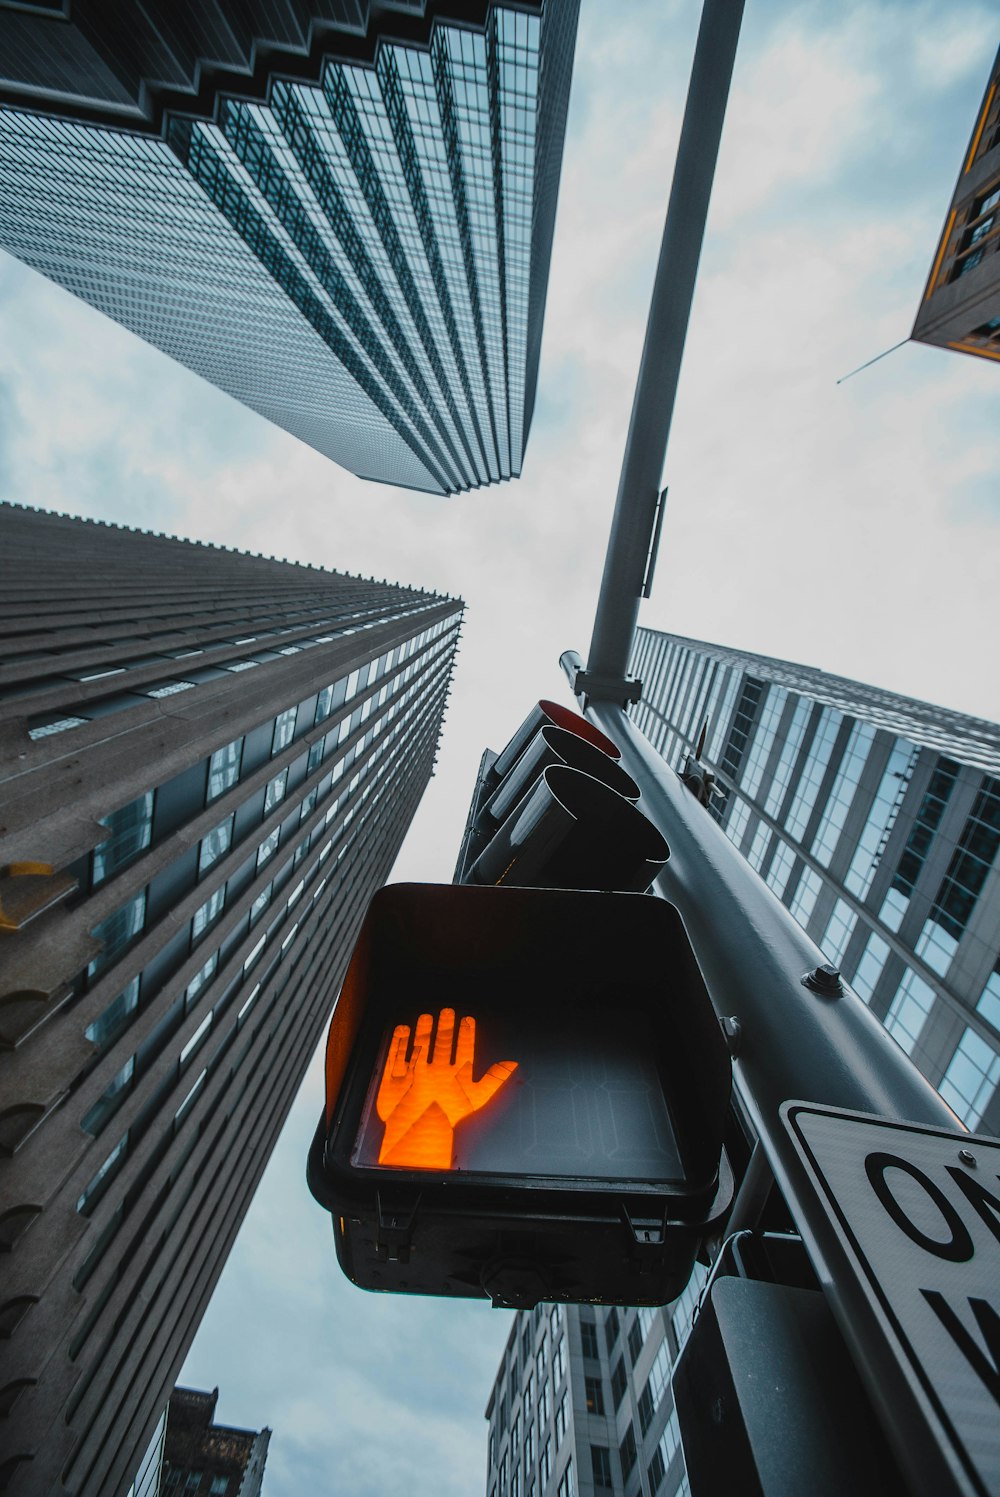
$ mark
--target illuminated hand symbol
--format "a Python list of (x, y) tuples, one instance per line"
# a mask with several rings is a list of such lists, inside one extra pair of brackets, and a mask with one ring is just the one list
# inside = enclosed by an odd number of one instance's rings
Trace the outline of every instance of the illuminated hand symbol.
[(472, 1081), (476, 1020), (465, 1016), (459, 1024), (454, 1062), (451, 1057), (455, 1028), (455, 1010), (445, 1007), (439, 1014), (436, 1039), (431, 1053), (432, 1014), (420, 1014), (415, 1027), (413, 1049), (409, 1062), (405, 1057), (410, 1038), (410, 1026), (398, 1025), (394, 1030), (376, 1101), (377, 1114), (387, 1124), (377, 1162), (405, 1168), (452, 1169), (454, 1133), (457, 1124), (486, 1105), (514, 1072), (518, 1062), (506, 1061), (493, 1064), (478, 1081)]

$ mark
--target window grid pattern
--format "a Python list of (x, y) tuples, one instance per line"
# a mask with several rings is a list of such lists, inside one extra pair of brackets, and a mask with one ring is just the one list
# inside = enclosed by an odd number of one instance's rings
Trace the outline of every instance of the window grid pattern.
[(881, 855), (895, 820), (918, 751), (906, 742), (897, 740), (893, 746), (844, 882), (849, 891), (862, 900), (867, 896), (878, 868)]

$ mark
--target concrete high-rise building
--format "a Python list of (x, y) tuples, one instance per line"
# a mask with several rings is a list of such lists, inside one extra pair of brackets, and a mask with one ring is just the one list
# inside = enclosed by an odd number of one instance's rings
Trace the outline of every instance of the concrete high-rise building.
[(158, 1492), (166, 1497), (260, 1497), (271, 1430), (245, 1430), (216, 1424), (214, 1419), (218, 1396), (217, 1388), (210, 1393), (175, 1387), (168, 1404), (163, 1465)]
[(915, 340), (1000, 361), (1000, 232), (1000, 55), (998, 51), (976, 119), (911, 336)]
[(0, 1486), (14, 1497), (61, 1492), (102, 1497), (126, 1487), (141, 1460), (330, 1011), (368, 898), (386, 879), (433, 766), (460, 626), (461, 604), (443, 596), (7, 505), (0, 507), (0, 611), (5, 639), (0, 681), (0, 1322)]
[[(634, 720), (671, 767), (683, 773), (708, 722), (702, 761), (718, 778), (710, 813), (970, 1129), (996, 1135), (1000, 1124), (1000, 726), (791, 663), (640, 628), (629, 667), (643, 685)], [(488, 1497), (669, 1497), (689, 1491), (669, 1378), (706, 1275), (698, 1266), (685, 1293), (665, 1310), (543, 1306), (517, 1317), (489, 1403)]]
[(183, 8), (157, 0), (142, 7), (0, 7), (0, 245), (254, 409), (360, 476), (442, 494), (518, 475), (533, 411), (579, 0), (395, 0), (382, 4), (237, 6), (228, 0)]

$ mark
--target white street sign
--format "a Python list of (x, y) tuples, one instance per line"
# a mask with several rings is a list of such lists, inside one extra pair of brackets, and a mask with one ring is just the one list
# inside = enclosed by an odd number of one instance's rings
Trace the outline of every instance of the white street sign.
[(832, 1307), (914, 1492), (933, 1497), (959, 1492), (965, 1497), (1000, 1497), (1000, 1140), (949, 1132), (798, 1102), (787, 1102), (781, 1114), (812, 1187), (814, 1210), (800, 1226)]

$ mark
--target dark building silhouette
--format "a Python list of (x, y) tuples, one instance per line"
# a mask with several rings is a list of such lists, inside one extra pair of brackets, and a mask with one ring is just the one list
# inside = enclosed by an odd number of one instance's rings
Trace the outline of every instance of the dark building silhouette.
[(0, 1488), (13, 1494), (110, 1494), (136, 1472), (329, 1013), (368, 897), (385, 881), (433, 766), (460, 624), (461, 604), (433, 594), (13, 506), (0, 506), (0, 603), (4, 640), (0, 692), (0, 1330)]
[(159, 1490), (161, 1497), (227, 1497), (260, 1497), (271, 1430), (251, 1431), (215, 1424), (214, 1419), (218, 1396), (218, 1388), (209, 1393), (177, 1387), (172, 1392), (168, 1406), (164, 1457)]
[(255, 4), (97, 4), (0, 8), (0, 245), (246, 404), (361, 476), (424, 490), (452, 492), (518, 475), (532, 418), (579, 0), (417, 0)]
[(1000, 146), (1000, 55), (998, 51), (979, 110), (912, 333), (912, 339), (1000, 361)]

